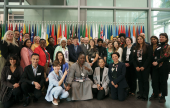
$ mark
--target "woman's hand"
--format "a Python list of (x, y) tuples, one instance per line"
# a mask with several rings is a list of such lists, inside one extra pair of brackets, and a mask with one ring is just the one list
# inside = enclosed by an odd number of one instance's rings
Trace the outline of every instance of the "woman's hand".
[(144, 67), (139, 68), (142, 70), (140, 71), (144, 71)]
[(46, 79), (46, 82), (50, 81), (49, 80), (48, 76)]
[(157, 66), (158, 64), (158, 62), (153, 62), (153, 64), (152, 62), (153, 66)]
[(69, 68), (68, 70), (65, 69), (64, 75), (66, 76), (68, 73)]
[(88, 67), (84, 66), (82, 66), (86, 69), (84, 70), (90, 71), (90, 69)]
[(69, 91), (71, 87), (69, 86), (68, 86), (64, 89), (67, 91)]
[(119, 88), (118, 87), (117, 83), (116, 85), (114, 85), (115, 88)]
[(97, 85), (97, 88), (99, 91), (101, 86), (98, 84)]
[(125, 66), (128, 67), (130, 66), (129, 63), (125, 63)]
[(140, 69), (139, 66), (138, 68), (137, 66), (136, 69), (139, 73)]
[(103, 90), (105, 88), (101, 87), (100, 90)]
[(115, 85), (113, 81), (111, 81), (111, 84), (114, 86)]
[(14, 88), (18, 88), (19, 87), (19, 83), (15, 83), (13, 86)]

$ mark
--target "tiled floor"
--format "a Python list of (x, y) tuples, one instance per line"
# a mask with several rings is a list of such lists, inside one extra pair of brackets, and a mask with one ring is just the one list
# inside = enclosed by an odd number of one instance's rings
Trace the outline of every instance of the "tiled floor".
[[(100, 101), (95, 99), (86, 101), (80, 101), (72, 102), (62, 101), (58, 106), (54, 106), (52, 103), (48, 103), (44, 98), (42, 98), (36, 103), (32, 103), (26, 108), (54, 108), (58, 107), (63, 108), (170, 108), (170, 96), (167, 96), (166, 99), (166, 103), (159, 103), (158, 100), (152, 101), (144, 101), (138, 100), (134, 97), (128, 97), (125, 101), (121, 102), (114, 100), (108, 97), (105, 99)], [(20, 105), (15, 105), (11, 108), (23, 108), (22, 103), (18, 104)], [(170, 94), (170, 78), (168, 81), (168, 88)], [(150, 94), (152, 93), (152, 89), (150, 86)], [(1, 102), (0, 104), (0, 108), (3, 108)]]

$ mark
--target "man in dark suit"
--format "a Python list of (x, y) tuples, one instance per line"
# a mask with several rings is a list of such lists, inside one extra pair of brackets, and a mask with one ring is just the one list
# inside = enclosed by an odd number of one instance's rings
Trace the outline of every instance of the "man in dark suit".
[(53, 56), (55, 48), (54, 45), (54, 38), (51, 37), (49, 38), (48, 39), (49, 44), (46, 48), (46, 49), (50, 55), (50, 58), (53, 62)]
[(30, 102), (30, 98), (29, 93), (34, 93), (34, 97), (33, 102), (37, 102), (39, 100), (37, 99), (41, 97), (41, 90), (43, 86), (45, 80), (44, 77), (44, 67), (43, 67), (39, 65), (38, 66), (39, 59), (39, 55), (35, 53), (33, 54), (32, 54), (31, 58), (32, 64), (26, 67), (25, 66), (24, 72), (22, 76), (21, 81), (22, 81), (21, 88), (24, 94), (25, 96), (26, 94), (26, 101), (25, 99), (24, 107), (28, 106)]
[(14, 35), (16, 42), (21, 50), (22, 47), (22, 42), (18, 40), (20, 36), (20, 34), (18, 30), (15, 30), (14, 33)]
[(84, 39), (84, 44), (81, 44), (80, 46), (86, 56), (86, 54), (89, 48), (89, 39), (90, 38), (86, 37)]
[(72, 44), (68, 47), (69, 53), (69, 66), (70, 66), (78, 60), (78, 56), (81, 51), (82, 53), (82, 50), (80, 46), (78, 44), (78, 37), (73, 37), (73, 44)]

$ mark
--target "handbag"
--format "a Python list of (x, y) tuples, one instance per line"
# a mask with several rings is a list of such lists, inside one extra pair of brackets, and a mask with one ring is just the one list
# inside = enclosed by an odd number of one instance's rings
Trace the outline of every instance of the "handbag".
[(4, 85), (0, 91), (0, 100), (3, 104), (3, 102), (7, 102), (11, 97), (13, 90), (13, 89), (6, 86), (5, 87)]

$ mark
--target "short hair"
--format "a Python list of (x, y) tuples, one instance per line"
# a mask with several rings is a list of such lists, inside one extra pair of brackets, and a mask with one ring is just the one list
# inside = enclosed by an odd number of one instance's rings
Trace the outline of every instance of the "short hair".
[[(159, 40), (157, 36), (151, 36), (151, 38), (149, 39), (155, 38), (157, 41), (157, 45), (159, 42)], [(151, 44), (152, 46), (152, 43)]]
[(111, 54), (111, 59), (112, 57), (112, 55), (115, 54), (118, 56), (119, 59), (120, 55), (118, 52), (115, 52)]
[(30, 34), (29, 33), (25, 33), (24, 36), (27, 34), (30, 36)]
[(24, 43), (23, 47), (27, 47), (26, 44), (28, 40), (32, 41), (30, 40), (32, 39), (26, 39), (24, 42)]
[(42, 40), (46, 42), (46, 40), (44, 39), (40, 39), (39, 42), (43, 41)]
[(39, 36), (35, 36), (34, 38), (34, 42), (36, 38), (40, 38), (39, 39), (41, 38)]
[(32, 59), (32, 56), (39, 56), (39, 54), (35, 53), (34, 52), (31, 56)]
[(161, 35), (166, 37), (167, 38), (166, 43), (168, 42), (168, 37), (167, 33), (162, 33), (158, 36), (162, 36)]
[[(131, 37), (125, 37), (127, 38), (125, 39), (129, 38), (131, 41), (132, 44), (133, 42), (133, 41)], [(125, 43), (126, 43), (126, 42), (125, 41)]]
[(58, 66), (60, 66), (60, 62), (56, 60), (52, 63), (52, 65), (53, 67)]
[(119, 39), (120, 37), (124, 37), (125, 39), (126, 35), (124, 33), (120, 33), (119, 35)]
[(97, 43), (101, 41), (103, 44), (103, 39), (99, 38), (97, 41)]
[(99, 64), (99, 60), (103, 60), (105, 64), (107, 62), (103, 59), (105, 58), (99, 58), (98, 61)]
[(61, 65), (64, 64), (65, 64), (65, 60), (64, 55), (62, 52), (63, 51), (59, 51), (56, 53), (56, 57), (55, 61), (59, 61), (58, 56), (59, 53), (61, 53), (63, 57), (63, 59)]
[(111, 43), (113, 44), (110, 40), (107, 44), (107, 45)]
[(14, 30), (15, 33), (16, 31), (19, 32), (18, 30)]
[(49, 42), (51, 38), (55, 39), (52, 37), (49, 37), (48, 39), (48, 43)]
[(74, 38), (73, 36), (73, 40), (76, 39), (77, 39), (79, 38), (75, 36)]
[(10, 66), (11, 64), (10, 65), (10, 60), (11, 58), (15, 60), (16, 60), (16, 62), (15, 66), (18, 67), (20, 66), (20, 60), (18, 56), (16, 55), (18, 54), (10, 54), (7, 58), (7, 60), (5, 64), (5, 66)]
[(80, 52), (78, 58), (82, 55), (86, 55), (85, 54), (84, 52)]

